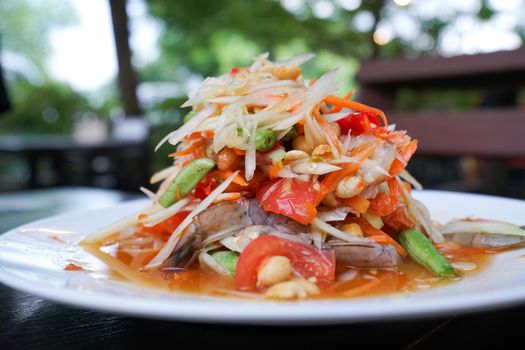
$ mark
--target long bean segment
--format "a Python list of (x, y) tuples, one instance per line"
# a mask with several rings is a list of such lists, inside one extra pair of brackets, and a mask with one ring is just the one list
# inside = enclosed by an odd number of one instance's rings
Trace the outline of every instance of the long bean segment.
[(202, 158), (198, 159), (195, 159), (184, 167), (175, 178), (168, 188), (160, 198), (159, 200), (159, 204), (166, 208), (170, 206), (180, 199), (188, 195), (195, 187), (216, 165), (214, 160), (207, 158)]
[(225, 267), (232, 276), (235, 276), (236, 269), (239, 256), (239, 254), (235, 252), (231, 251), (216, 251), (211, 254), (212, 257), (224, 267)]
[(457, 273), (448, 260), (440, 254), (429, 239), (421, 232), (415, 229), (409, 229), (402, 232), (398, 237), (399, 242), (407, 251), (411, 258), (412, 258), (418, 263), (429, 270), (437, 276), (448, 277), (453, 277), (457, 276)]

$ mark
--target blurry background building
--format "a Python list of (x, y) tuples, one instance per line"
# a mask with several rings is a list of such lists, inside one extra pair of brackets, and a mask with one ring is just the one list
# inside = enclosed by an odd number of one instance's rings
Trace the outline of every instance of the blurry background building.
[[(146, 182), (147, 174), (166, 165), (168, 148), (153, 153), (152, 147), (166, 133), (179, 125), (185, 112), (179, 108), (187, 93), (209, 75), (222, 74), (233, 66), (248, 64), (256, 54), (268, 51), (276, 61), (305, 52), (315, 52), (318, 58), (304, 66), (305, 77), (312, 78), (336, 66), (346, 83), (341, 93), (354, 88), (366, 99), (366, 84), (374, 60), (396, 59), (398, 63), (428, 55), (448, 57), (514, 50), (520, 55), (525, 36), (525, 3), (521, 0), (281, 0), (254, 1), (232, 0), (155, 1), (135, 0), (3, 0), (0, 4), (0, 59), (11, 108), (0, 115), (0, 190), (16, 190), (25, 188), (74, 184), (134, 190)], [(404, 84), (400, 77), (392, 95), (372, 98), (377, 105), (398, 115), (428, 112), (446, 115), (455, 112), (474, 111), (483, 106), (511, 108), (525, 120), (524, 74), (513, 74), (507, 83), (487, 89), (478, 84), (462, 84), (471, 77), (446, 81), (421, 74), (421, 84)], [(415, 157), (409, 169), (426, 187), (492, 193), (525, 198), (525, 157), (493, 155), (486, 157), (461, 149), (453, 154), (422, 154)], [(436, 70), (431, 60), (426, 62), (422, 72)], [(494, 134), (503, 130), (495, 121)], [(442, 141), (447, 143), (449, 135), (443, 134)]]

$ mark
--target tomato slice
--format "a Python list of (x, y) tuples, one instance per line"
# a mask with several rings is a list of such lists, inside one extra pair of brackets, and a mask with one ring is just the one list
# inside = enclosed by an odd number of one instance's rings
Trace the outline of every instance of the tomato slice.
[(399, 233), (404, 230), (415, 227), (417, 223), (411, 217), (408, 212), (406, 207), (403, 206), (396, 209), (391, 213), (383, 217), (383, 220), (386, 226), (392, 229), (395, 233)]
[(319, 283), (329, 282), (334, 280), (335, 276), (335, 253), (331, 250), (327, 251), (319, 250), (314, 247), (298, 242), (271, 235), (264, 235), (254, 240), (244, 249), (239, 258), (236, 271), (236, 286), (238, 290), (247, 291), (253, 291), (257, 289), (257, 277), (258, 269), (265, 259), (274, 256), (284, 256), (289, 259), (294, 270), (305, 279), (315, 277)]
[(197, 184), (194, 190), (194, 196), (202, 200), (208, 196), (218, 185), (218, 182), (216, 178), (214, 178), (212, 174), (209, 174), (202, 180)]
[(400, 189), (396, 179), (392, 178), (387, 181), (390, 193), (381, 192), (374, 198), (370, 202), (370, 206), (369, 208), (373, 213), (382, 217), (388, 215), (392, 213), (399, 207), (399, 203)]
[(319, 195), (319, 191), (314, 188), (312, 182), (304, 181), (296, 179), (278, 179), (264, 183), (256, 196), (264, 211), (272, 212), (286, 216), (295, 220), (303, 224), (308, 224), (317, 216), (316, 201)]
[(401, 159), (396, 157), (393, 162), (389, 170), (389, 174), (393, 176), (397, 175), (404, 170), (408, 162), (411, 158), (417, 149), (417, 140), (412, 140), (409, 144), (404, 147), (400, 152)]
[(165, 241), (169, 239), (171, 235), (185, 218), (189, 215), (190, 211), (184, 211), (177, 213), (165, 220), (151, 227), (141, 226), (140, 228), (140, 232), (150, 233)]

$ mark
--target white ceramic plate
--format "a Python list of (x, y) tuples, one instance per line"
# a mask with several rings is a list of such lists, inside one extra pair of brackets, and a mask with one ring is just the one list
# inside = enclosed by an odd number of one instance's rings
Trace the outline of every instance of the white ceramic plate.
[[(489, 267), (480, 273), (456, 283), (419, 292), (378, 297), (366, 297), (344, 300), (285, 302), (259, 301), (209, 297), (178, 293), (169, 293), (146, 289), (106, 278), (103, 265), (75, 245), (80, 239), (117, 219), (138, 211), (147, 203), (142, 200), (120, 204), (108, 209), (73, 213), (54, 217), (25, 225), (0, 236), (0, 281), (12, 287), (56, 301), (81, 307), (145, 317), (220, 323), (267, 324), (323, 324), (420, 317), (484, 310), (525, 302), (525, 259), (520, 257), (525, 254), (525, 248), (498, 254)], [(436, 220), (443, 221), (456, 217), (475, 216), (509, 221), (521, 225), (525, 224), (525, 201), (478, 195), (448, 192), (428, 191), (416, 191), (415, 196), (426, 204)], [(94, 271), (89, 273), (62, 270), (71, 261), (76, 261)], [(49, 238), (56, 235), (66, 243)]]

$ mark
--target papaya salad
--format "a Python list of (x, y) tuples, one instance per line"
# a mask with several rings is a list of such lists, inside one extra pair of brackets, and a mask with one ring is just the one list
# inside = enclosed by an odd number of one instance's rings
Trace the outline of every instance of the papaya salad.
[(335, 96), (342, 85), (337, 79), (337, 68), (316, 79), (306, 81), (299, 66), (314, 56), (309, 54), (282, 62), (271, 62), (264, 53), (249, 66), (237, 67), (218, 77), (208, 77), (181, 107), (191, 107), (182, 126), (165, 136), (156, 147), (173, 147), (173, 165), (151, 176), (151, 184), (159, 185), (156, 193), (143, 188), (151, 203), (140, 212), (125, 218), (105, 228), (81, 242), (83, 247), (106, 264), (118, 275), (131, 282), (176, 290), (275, 299), (293, 299), (323, 297), (349, 297), (418, 289), (455, 280), (482, 266), (485, 257), (504, 248), (522, 244), (525, 234), (524, 229), (508, 223), (473, 219), (457, 220), (441, 225), (433, 222), (426, 207), (413, 197), (411, 191), (422, 187), (405, 169), (417, 148), (417, 140), (391, 125), (382, 111), (352, 100), (353, 90), (343, 97)]

